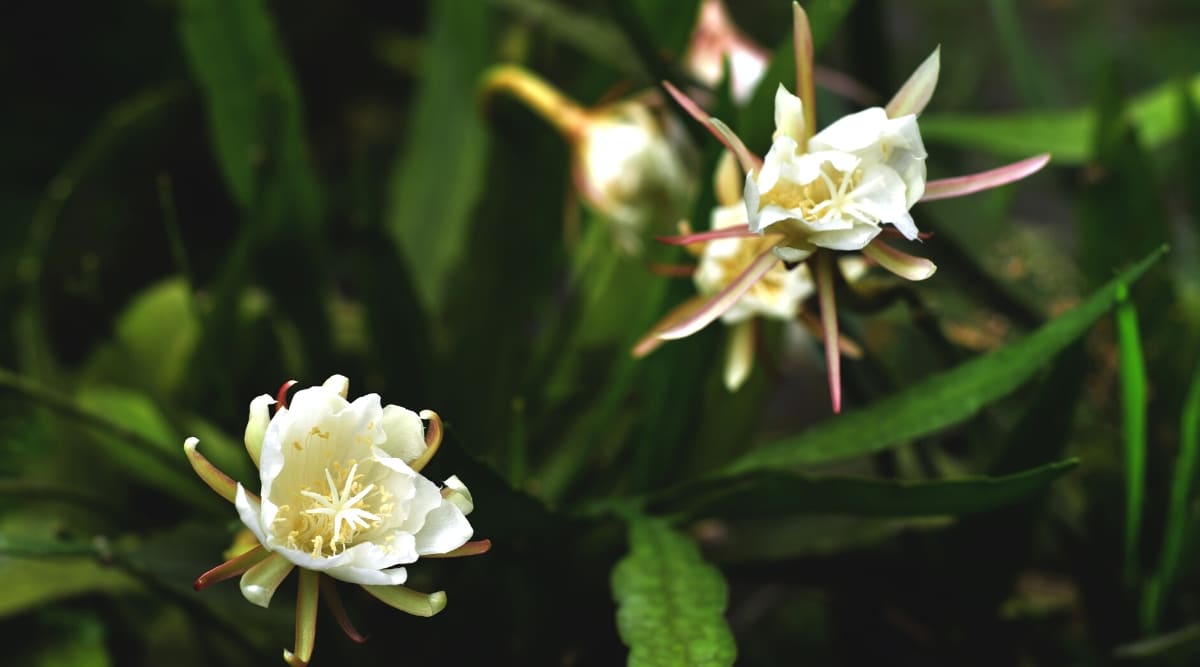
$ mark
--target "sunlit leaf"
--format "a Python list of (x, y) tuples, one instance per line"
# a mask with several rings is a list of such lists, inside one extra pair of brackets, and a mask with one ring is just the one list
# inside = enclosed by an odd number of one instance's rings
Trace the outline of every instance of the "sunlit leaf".
[(725, 582), (717, 570), (704, 562), (695, 544), (676, 533), (663, 521), (633, 515), (629, 522), (630, 553), (618, 563), (612, 574), (612, 589), (618, 605), (617, 624), (622, 639), (630, 648), (629, 667), (673, 667), (679, 665), (710, 667), (733, 664), (736, 654), (733, 637), (724, 619), (727, 594)]
[(93, 362), (92, 373), (102, 374), (107, 381), (125, 379), (133, 386), (145, 388), (158, 395), (170, 394), (181, 385), (196, 344), (199, 332), (191, 296), (183, 279), (171, 279), (149, 287), (133, 298), (117, 321), (113, 343), (101, 351)]
[[(991, 152), (999, 155), (1016, 157), (1045, 152), (1050, 153), (1057, 163), (1082, 163), (1093, 155), (1091, 141), (1095, 131), (1096, 117), (1090, 109), (1076, 109), (1071, 111), (992, 114), (925, 114), (920, 123), (922, 136), (929, 142), (943, 142)], [(1129, 110), (1129, 122), (1137, 133), (1142, 145), (1149, 149), (1157, 148), (1177, 137), (1183, 129), (1184, 119), (1176, 98), (1176, 86), (1166, 84), (1132, 99)], [(1190, 80), (1188, 89), (1192, 99), (1200, 99), (1200, 75)]]

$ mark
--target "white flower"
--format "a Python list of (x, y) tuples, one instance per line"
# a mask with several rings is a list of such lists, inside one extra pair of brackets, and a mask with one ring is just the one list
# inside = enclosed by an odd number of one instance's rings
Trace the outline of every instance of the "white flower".
[(879, 234), (883, 223), (892, 223), (906, 238), (915, 239), (918, 232), (908, 211), (924, 192), (926, 155), (913, 114), (890, 119), (882, 108), (875, 107), (842, 118), (805, 142), (802, 102), (781, 85), (777, 88), (774, 141), (759, 170), (746, 176), (745, 193), (750, 229), (761, 234), (767, 227), (784, 238), (775, 251), (784, 261), (800, 262), (819, 247), (840, 250), (861, 250)]
[[(242, 592), (248, 601), (266, 608), (279, 585), (298, 567), (296, 651), (284, 651), (284, 661), (293, 667), (307, 665), (314, 648), (318, 600), (327, 596), (343, 630), (355, 641), (363, 641), (344, 615), (334, 587), (319, 586), (321, 574), (358, 585), (383, 603), (416, 616), (434, 616), (447, 606), (445, 592), (426, 594), (405, 588), (406, 571), (403, 566), (425, 556), (441, 558), (478, 555), (490, 550), (490, 540), (467, 542), (473, 531), (465, 516), (475, 507), (471, 494), (459, 479), (452, 475), (441, 489), (419, 473), (439, 448), (442, 432), (440, 417), (430, 410), (418, 414), (395, 405), (381, 406), (379, 395), (369, 394), (347, 402), (348, 379), (336, 374), (320, 386), (297, 391), (289, 408), (280, 404), (273, 418), (268, 411), (276, 401), (266, 394), (252, 400), (244, 436), (246, 449), (260, 473), (261, 498), (222, 472), (197, 451), (198, 439), (187, 438), (183, 448), (194, 471), (211, 489), (236, 506), (239, 516), (258, 543), (196, 578), (196, 590), (240, 574)], [(283, 403), (290, 381), (278, 393)]]
[[(290, 408), (280, 408), (266, 426), (260, 455), (261, 501), (256, 501), (239, 483), (235, 503), (240, 517), (267, 551), (277, 553), (301, 568), (318, 571), (347, 582), (366, 585), (393, 585), (405, 583), (405, 565), (424, 555), (448, 553), (468, 542), (473, 530), (459, 506), (444, 497), (437, 486), (409, 466), (426, 452), (423, 424), (415, 412), (391, 404), (382, 408), (378, 394), (368, 394), (348, 403), (345, 397), (345, 377), (333, 376), (322, 386), (299, 390), (292, 399)], [(266, 423), (269, 397), (261, 397), (251, 404), (251, 423)], [(455, 478), (449, 489), (469, 499), (465, 487)], [(244, 591), (252, 602), (264, 602), (255, 591)]]
[[(759, 281), (754, 284), (721, 318), (727, 324), (737, 324), (759, 315), (785, 321), (794, 318), (801, 302), (813, 294), (814, 287), (808, 267), (801, 265), (789, 270), (782, 264), (777, 264)], [(693, 278), (700, 295), (711, 295), (720, 292), (759, 255), (775, 243), (774, 239), (754, 237), (713, 240), (706, 244)], [(736, 204), (714, 208), (711, 218), (711, 228), (715, 230), (745, 224), (745, 203), (739, 200)]]

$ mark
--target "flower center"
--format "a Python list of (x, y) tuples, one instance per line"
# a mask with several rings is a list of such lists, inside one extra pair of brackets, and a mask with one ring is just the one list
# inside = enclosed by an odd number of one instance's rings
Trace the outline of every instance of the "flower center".
[(826, 161), (821, 167), (818, 177), (805, 185), (781, 178), (771, 190), (763, 194), (760, 207), (771, 204), (799, 213), (798, 218), (811, 223), (846, 223), (848, 218), (871, 224), (879, 223), (856, 201), (855, 192), (862, 184), (863, 170), (859, 168), (849, 171), (840, 171)]
[(390, 502), (391, 494), (374, 484), (362, 485), (363, 474), (358, 473), (358, 462), (351, 461), (348, 470), (340, 461), (324, 469), (325, 484), (315, 490), (310, 485), (302, 488), (292, 504), (281, 506), (278, 521), (286, 524), (288, 547), (308, 550), (314, 557), (335, 555), (344, 551), (348, 545), (352, 545), (359, 534), (378, 525), (391, 514), (395, 504)]

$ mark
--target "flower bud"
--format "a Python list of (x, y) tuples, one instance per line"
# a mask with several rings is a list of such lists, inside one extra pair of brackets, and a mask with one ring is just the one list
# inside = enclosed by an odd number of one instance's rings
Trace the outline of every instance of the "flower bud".
[(657, 95), (645, 94), (590, 109), (585, 109), (530, 72), (511, 65), (495, 67), (485, 78), (482, 87), (484, 99), (501, 90), (515, 97), (553, 125), (571, 145), (573, 182), (583, 201), (609, 223), (615, 241), (622, 250), (631, 254), (640, 252), (646, 236), (655, 230), (665, 232), (686, 214), (696, 188), (697, 154), (680, 122), (664, 110)]

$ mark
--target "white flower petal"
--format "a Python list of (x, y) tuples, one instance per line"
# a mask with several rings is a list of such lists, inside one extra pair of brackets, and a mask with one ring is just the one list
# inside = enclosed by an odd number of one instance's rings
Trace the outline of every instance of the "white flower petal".
[[(377, 394), (368, 394), (349, 402), (344, 398), (349, 382), (342, 376), (332, 376), (324, 385), (297, 391), (289, 408), (283, 408), (267, 421), (270, 396), (255, 398), (247, 424), (248, 444), (254, 445), (254, 433), (261, 433), (260, 474), (263, 495), (260, 501), (238, 484), (233, 500), (242, 521), (270, 553), (274, 569), (262, 568), (243, 578), (245, 596), (257, 604), (266, 605), (284, 573), (294, 566), (324, 573), (340, 580), (368, 586), (393, 586), (403, 583), (407, 575), (403, 565), (417, 561), (421, 553), (443, 553), (460, 547), (473, 533), (464, 513), (474, 508), (470, 493), (455, 476), (447, 481), (447, 499), (436, 484), (414, 471), (407, 463), (427, 452), (422, 421), (416, 413), (397, 406), (382, 407)], [(325, 517), (317, 521), (307, 520), (304, 513)]]
[(406, 463), (410, 463), (418, 458), (425, 452), (424, 425), (417, 413), (397, 405), (389, 405), (383, 408), (382, 427), (387, 439), (378, 446), (389, 456), (401, 459)]
[(270, 422), (269, 406), (276, 403), (275, 399), (267, 394), (263, 394), (252, 400), (250, 404), (247, 423), (244, 433), (244, 444), (253, 461), (258, 465), (261, 457), (261, 451), (266, 431)]
[(779, 84), (776, 91), (774, 116), (776, 128), (772, 138), (785, 137), (791, 138), (797, 145), (804, 140), (805, 129), (804, 125), (803, 104), (799, 97), (791, 94), (783, 85)]
[(332, 391), (340, 396), (344, 399), (348, 397), (349, 380), (344, 375), (336, 374), (331, 376), (323, 383), (322, 388)]
[(908, 240), (916, 240), (919, 233), (911, 214), (906, 211), (902, 216), (895, 217), (889, 221)]
[(444, 487), (441, 493), (445, 499), (455, 505), (464, 515), (468, 515), (474, 510), (474, 503), (472, 495), (466, 486), (456, 475), (453, 475), (444, 481)]
[(813, 249), (796, 248), (782, 245), (778, 245), (772, 249), (773, 254), (785, 262), (794, 263), (802, 262), (810, 256), (814, 251)]
[(809, 142), (809, 150), (813, 152), (829, 150), (850, 153), (857, 153), (871, 149), (876, 149), (888, 126), (888, 118), (886, 113), (881, 107), (872, 107), (850, 115), (844, 116), (814, 135)]
[(810, 241), (817, 246), (834, 250), (853, 251), (860, 250), (874, 239), (882, 231), (879, 227), (863, 223), (856, 223), (851, 229), (837, 230), (815, 233), (810, 237)]
[(450, 501), (444, 501), (426, 516), (424, 526), (416, 535), (416, 546), (418, 553), (422, 555), (447, 553), (465, 544), (473, 534), (473, 529), (461, 510)]
[(269, 538), (262, 521), (262, 510), (260, 502), (249, 495), (239, 482), (234, 503), (240, 519), (253, 534), (260, 544), (267, 545)]

